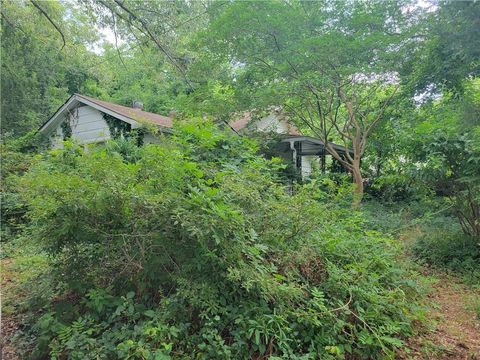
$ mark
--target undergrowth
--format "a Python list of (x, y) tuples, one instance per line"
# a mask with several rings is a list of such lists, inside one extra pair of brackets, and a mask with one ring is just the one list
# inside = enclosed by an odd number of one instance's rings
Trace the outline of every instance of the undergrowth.
[(373, 228), (388, 233), (399, 238), (401, 244), (405, 249), (419, 264), (450, 273), (459, 277), (466, 283), (475, 287), (480, 287), (480, 238), (464, 234), (452, 212), (449, 202), (439, 197), (435, 198), (426, 198), (421, 201), (385, 205), (376, 201), (367, 202), (364, 206), (369, 222)]
[(19, 340), (23, 358), (82, 359), (120, 358), (125, 359), (260, 359), (359, 359), (392, 358), (413, 330), (413, 321), (422, 319), (423, 311), (418, 302), (419, 290), (409, 271), (399, 260), (402, 249), (392, 237), (372, 228), (362, 212), (351, 210), (351, 188), (321, 186), (317, 182), (293, 187), (293, 196), (279, 175), (282, 164), (276, 160), (266, 160), (256, 155), (257, 146), (249, 140), (217, 131), (212, 124), (181, 125), (173, 140), (136, 149), (134, 157), (116, 151), (113, 146), (85, 153), (73, 144), (40, 156), (20, 180), (18, 190), (28, 207), (29, 227), (23, 232), (48, 255), (48, 270), (27, 282), (32, 290), (25, 298), (25, 315)]
[(416, 258), (424, 264), (435, 267), (460, 276), (465, 282), (476, 287), (480, 287), (480, 238), (457, 233), (449, 233), (436, 231), (428, 234), (424, 234), (415, 241), (412, 247), (412, 252)]

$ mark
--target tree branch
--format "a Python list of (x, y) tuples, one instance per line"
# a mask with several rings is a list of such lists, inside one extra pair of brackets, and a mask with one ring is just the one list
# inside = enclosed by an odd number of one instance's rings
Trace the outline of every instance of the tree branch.
[(367, 128), (364, 132), (362, 139), (362, 143), (366, 144), (366, 140), (368, 136), (380, 120), (385, 111), (388, 104), (394, 96), (398, 90), (399, 86), (396, 86), (394, 90), (384, 103), (381, 109), (380, 108), (380, 112), (377, 116)]
[(34, 0), (30, 0), (33, 5), (41, 12), (54, 27), (61, 36), (63, 43), (63, 47), (62, 45), (61, 50), (63, 50), (63, 49), (66, 45), (65, 37), (63, 33), (59, 27), (51, 18), (45, 10)]
[(115, 13), (112, 11), (111, 10), (112, 16), (113, 26), (113, 30), (115, 38), (115, 45), (117, 52), (119, 58), (122, 64), (125, 69), (127, 68), (125, 64), (119, 49), (118, 46), (118, 38), (116, 28), (116, 24)]
[[(134, 25), (137, 29), (145, 33), (155, 44), (160, 51), (166, 56), (169, 61), (180, 73), (183, 77), (190, 88), (192, 89), (193, 87), (184, 70), (177, 62), (170, 53), (168, 49), (163, 45), (153, 33), (148, 25), (145, 20), (139, 17), (134, 13), (127, 7), (125, 5), (123, 1), (119, 0), (114, 0), (115, 3), (128, 14), (130, 18), (139, 22), (142, 28)], [(111, 8), (102, 1), (104, 6), (106, 5), (110, 10)], [(128, 22), (133, 25), (131, 20), (125, 20)]]

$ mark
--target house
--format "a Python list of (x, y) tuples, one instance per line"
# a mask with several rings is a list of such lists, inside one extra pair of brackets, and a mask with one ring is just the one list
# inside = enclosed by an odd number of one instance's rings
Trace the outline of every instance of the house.
[[(90, 97), (78, 94), (74, 94), (51, 116), (49, 120), (40, 127), (39, 132), (48, 138), (53, 148), (59, 148), (63, 146), (63, 141), (68, 138), (72, 138), (78, 143), (84, 145), (94, 143), (102, 143), (115, 137), (117, 132), (123, 134), (131, 130), (143, 128), (146, 126), (156, 126), (160, 132), (170, 132), (173, 126), (172, 119), (168, 117), (144, 111), (141, 103), (135, 102), (134, 107), (128, 107), (104, 101)], [(145, 142), (155, 142), (155, 137), (151, 134), (147, 132)]]
[[(156, 135), (149, 128), (156, 127), (155, 133), (171, 133), (173, 128), (173, 120), (169, 117), (144, 111), (140, 102), (134, 102), (132, 107), (123, 106), (79, 94), (74, 94), (40, 127), (39, 132), (48, 138), (53, 148), (62, 148), (64, 140), (71, 138), (82, 145), (103, 143), (113, 138), (124, 136), (131, 131), (144, 130), (143, 143), (154, 143), (159, 141)], [(327, 157), (323, 141), (314, 137), (304, 136), (294, 124), (290, 123), (279, 107), (272, 107), (266, 115), (257, 118), (250, 112), (246, 112), (237, 118), (229, 122), (228, 126), (237, 134), (242, 135), (252, 133), (270, 133), (278, 135), (278, 142), (276, 146), (276, 154), (291, 162), (295, 168), (299, 170), (303, 177), (308, 177), (316, 165), (325, 172)], [(338, 145), (332, 144), (340, 154), (345, 154), (345, 149)], [(336, 163), (330, 158), (331, 166)]]

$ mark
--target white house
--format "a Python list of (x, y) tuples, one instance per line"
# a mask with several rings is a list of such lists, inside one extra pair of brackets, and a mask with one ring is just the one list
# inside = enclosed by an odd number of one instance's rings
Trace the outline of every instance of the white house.
[[(149, 112), (143, 111), (141, 103), (135, 102), (132, 107), (123, 106), (79, 94), (74, 94), (57, 110), (49, 120), (40, 127), (39, 132), (47, 137), (54, 148), (59, 148), (63, 146), (63, 141), (70, 137), (80, 144), (101, 143), (135, 129), (145, 129), (153, 126), (161, 133), (171, 133), (173, 125), (172, 118)], [(308, 177), (312, 171), (312, 165), (317, 164), (325, 170), (325, 148), (322, 141), (313, 137), (303, 136), (295, 125), (289, 122), (287, 117), (282, 114), (281, 108), (271, 108), (270, 114), (258, 119), (253, 119), (252, 113), (248, 112), (227, 124), (237, 134), (252, 132), (268, 132), (278, 134), (280, 138), (277, 148), (284, 158), (290, 159), (295, 167), (300, 170), (303, 177)], [(158, 138), (151, 132), (147, 131), (144, 136), (144, 143), (158, 142)], [(345, 149), (338, 145), (333, 144), (341, 154)]]
[[(80, 144), (101, 143), (106, 141), (112, 138), (112, 125), (110, 120), (117, 120), (118, 124), (122, 125), (125, 130), (137, 129), (150, 125), (156, 126), (160, 131), (167, 132), (171, 131), (172, 125), (172, 119), (168, 117), (144, 111), (142, 109), (141, 103), (135, 103), (133, 107), (128, 107), (108, 102), (78, 94), (74, 94), (61, 106), (47, 122), (40, 127), (39, 132), (48, 137), (53, 148), (63, 147), (63, 141), (70, 137)], [(154, 139), (150, 134), (151, 140)]]

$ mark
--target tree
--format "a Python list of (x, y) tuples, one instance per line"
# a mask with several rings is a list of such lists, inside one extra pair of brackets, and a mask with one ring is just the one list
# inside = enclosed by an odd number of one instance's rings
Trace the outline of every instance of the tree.
[(480, 58), (480, 3), (473, 1), (443, 1), (438, 2), (436, 10), (431, 12), (419, 23), (416, 36), (418, 40), (413, 48), (412, 55), (408, 57), (401, 72), (405, 83), (409, 85), (410, 90), (414, 93), (422, 93), (437, 94), (442, 91), (449, 90), (459, 94), (463, 92), (464, 79), (476, 77), (480, 74), (480, 67), (478, 59)]
[(398, 165), (403, 168), (414, 165), (426, 184), (438, 193), (450, 199), (455, 214), (464, 232), (471, 235), (480, 236), (480, 200), (478, 196), (480, 192), (480, 157), (479, 116), (480, 112), (479, 81), (480, 68), (478, 63), (480, 44), (479, 21), (480, 7), (478, 2), (462, 2), (440, 1), (434, 10), (425, 17), (417, 29), (418, 41), (412, 48), (412, 55), (408, 56), (400, 72), (401, 80), (405, 87), (404, 95), (409, 96), (417, 94), (418, 105), (416, 109), (407, 113), (410, 121), (406, 123), (407, 127), (398, 132), (404, 143), (403, 156), (407, 163)]
[(214, 3), (213, 5), (208, 2), (191, 2), (183, 1), (161, 2), (121, 0), (102, 0), (94, 1), (85, 1), (86, 9), (91, 16), (96, 18), (97, 22), (100, 26), (112, 29), (115, 35), (115, 43), (120, 59), (122, 54), (118, 50), (118, 41), (119, 37), (136, 47), (143, 47), (148, 44), (154, 46), (164, 59), (171, 67), (169, 71), (173, 74), (178, 75), (189, 89), (193, 89), (193, 84), (187, 73), (191, 58), (188, 49), (184, 47), (183, 41), (186, 35), (196, 31), (207, 23), (210, 11), (222, 6), (223, 2)]
[[(386, 108), (392, 98), (396, 94), (397, 86), (390, 89), (384, 84), (367, 85), (359, 83), (353, 77), (348, 81), (342, 84), (332, 85), (329, 90), (308, 88), (313, 98), (302, 99), (296, 106), (287, 101), (285, 105), (291, 112), (319, 138), (324, 142), (327, 151), (345, 167), (352, 175), (356, 186), (355, 190), (357, 194), (356, 205), (360, 201), (364, 191), (363, 177), (361, 169), (361, 161), (366, 149), (368, 138), (379, 122), (383, 117)], [(332, 138), (340, 139), (347, 150), (343, 156), (336, 150), (331, 142)], [(377, 93), (382, 85), (389, 94), (379, 102)], [(319, 92), (324, 91), (323, 97)]]
[(418, 112), (420, 121), (415, 125), (408, 152), (406, 154), (411, 162), (422, 165), (417, 171), (425, 182), (439, 194), (445, 196), (451, 201), (453, 212), (457, 217), (464, 233), (474, 236), (480, 236), (480, 124), (477, 119), (480, 112), (480, 83), (478, 78), (461, 84), (465, 94), (459, 99), (452, 93), (445, 93), (441, 99), (423, 106)]
[[(383, 117), (386, 108), (396, 92), (397, 84), (395, 72), (402, 49), (407, 45), (410, 28), (402, 11), (408, 2), (383, 3), (373, 2), (313, 2), (238, 2), (226, 7), (222, 14), (213, 20), (203, 35), (203, 48), (217, 55), (217, 62), (230, 64), (232, 83), (240, 97), (250, 94), (250, 101), (243, 101), (248, 107), (257, 107), (279, 104), (305, 129), (325, 142), (327, 150), (351, 172), (355, 181), (358, 203), (363, 193), (363, 179), (361, 169), (361, 160), (370, 134)], [(344, 158), (331, 146), (330, 141), (341, 141), (348, 150)]]
[[(66, 4), (54, 2), (24, 2), (2, 1), (0, 10), (2, 19), (1, 64), (2, 68), (1, 85), (1, 130), (3, 135), (19, 136), (37, 128), (74, 92), (79, 92), (87, 78), (91, 77), (91, 69), (96, 55), (87, 50), (86, 46), (94, 41), (96, 37), (87, 19)], [(53, 23), (61, 30), (62, 36), (52, 24)], [(71, 15), (67, 22), (65, 17), (67, 12)], [(42, 12), (34, 4), (38, 5)]]

